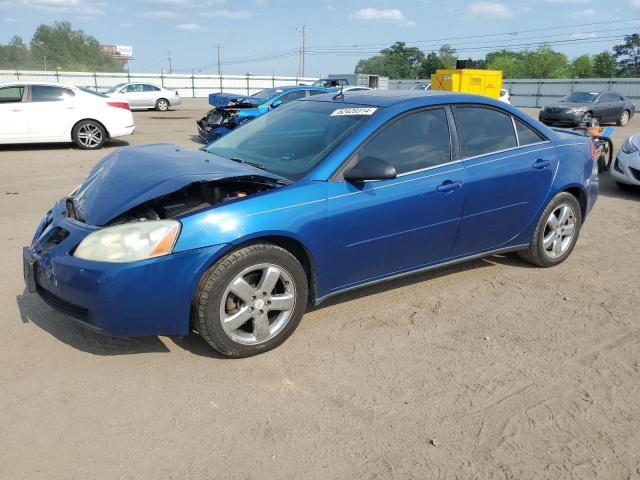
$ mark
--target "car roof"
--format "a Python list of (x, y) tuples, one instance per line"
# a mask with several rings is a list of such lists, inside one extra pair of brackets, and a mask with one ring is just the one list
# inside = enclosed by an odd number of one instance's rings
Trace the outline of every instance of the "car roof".
[(495, 101), (491, 98), (482, 96), (444, 91), (391, 90), (365, 90), (363, 91), (345, 91), (343, 95), (336, 93), (331, 93), (323, 95), (318, 95), (299, 100), (300, 101), (332, 101), (338, 103), (347, 103), (371, 106), (376, 107), (389, 107), (403, 103), (413, 103), (423, 105), (449, 103), (459, 103), (462, 101), (468, 101), (472, 103), (491, 103)]
[(276, 90), (288, 91), (303, 90), (301, 89), (309, 90), (313, 90), (328, 91), (326, 88), (317, 86), (307, 85), (293, 85), (295, 86), (290, 86), (272, 87)]
[(37, 81), (27, 80), (23, 81), (19, 80), (17, 81), (0, 83), (0, 87), (11, 86), (30, 85), (53, 86), (68, 88), (79, 88), (75, 86), (70, 84), (57, 82), (43, 81)]

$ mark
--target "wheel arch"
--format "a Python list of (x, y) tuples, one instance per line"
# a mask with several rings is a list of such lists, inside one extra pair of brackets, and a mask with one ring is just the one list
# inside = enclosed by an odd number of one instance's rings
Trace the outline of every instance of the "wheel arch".
[(580, 205), (582, 219), (584, 220), (587, 214), (588, 203), (588, 199), (587, 194), (582, 187), (576, 185), (570, 186), (558, 193), (566, 192), (574, 196), (578, 201)]

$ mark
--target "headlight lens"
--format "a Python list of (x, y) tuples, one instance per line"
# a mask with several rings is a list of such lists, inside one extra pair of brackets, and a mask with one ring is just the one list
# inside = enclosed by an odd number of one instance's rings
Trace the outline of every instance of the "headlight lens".
[(156, 221), (140, 221), (105, 228), (92, 233), (83, 239), (74, 252), (74, 257), (95, 261), (119, 263), (129, 262), (151, 258), (169, 254), (172, 250), (180, 230), (180, 223), (175, 220), (160, 220)]
[(631, 154), (637, 151), (638, 151), (638, 146), (635, 144), (639, 143), (640, 139), (640, 138), (636, 138), (636, 136), (632, 136), (627, 139), (623, 145), (622, 150), (623, 153), (627, 154)]
[(577, 107), (575, 108), (571, 108), (569, 111), (569, 113), (579, 113), (587, 111), (585, 107)]

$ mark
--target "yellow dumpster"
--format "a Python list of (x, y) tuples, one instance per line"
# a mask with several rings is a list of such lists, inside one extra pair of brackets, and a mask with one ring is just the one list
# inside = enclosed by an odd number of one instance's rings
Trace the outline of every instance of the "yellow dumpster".
[(432, 90), (438, 90), (469, 93), (487, 96), (498, 99), (502, 86), (502, 71), (471, 69), (448, 69), (444, 70), (438, 70), (431, 76), (432, 86)]

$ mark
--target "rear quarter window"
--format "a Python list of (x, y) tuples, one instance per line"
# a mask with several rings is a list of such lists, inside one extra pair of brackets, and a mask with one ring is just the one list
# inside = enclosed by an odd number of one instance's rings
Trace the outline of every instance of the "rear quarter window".
[(538, 143), (546, 141), (546, 139), (523, 122), (518, 119), (514, 117), (514, 121), (516, 126), (516, 130), (518, 135), (519, 145), (522, 146)]

